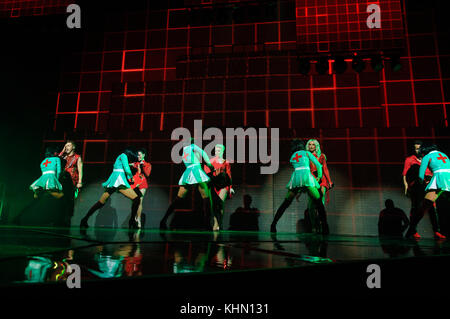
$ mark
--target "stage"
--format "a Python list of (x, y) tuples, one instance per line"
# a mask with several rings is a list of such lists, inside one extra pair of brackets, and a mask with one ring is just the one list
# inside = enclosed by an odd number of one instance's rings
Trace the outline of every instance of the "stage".
[[(368, 295), (389, 294), (420, 295), (443, 289), (450, 281), (447, 271), (450, 264), (450, 242), (427, 239), (418, 240), (336, 235), (325, 236), (312, 234), (225, 231), (217, 232), (191, 231), (162, 231), (150, 229), (136, 231), (120, 228), (90, 228), (85, 231), (73, 228), (13, 227), (0, 226), (0, 282), (1, 290), (20, 294), (35, 293), (43, 290), (66, 294), (98, 295), (99, 291), (118, 294), (129, 294), (130, 290), (160, 296), (277, 296), (292, 295), (292, 290), (297, 295)], [(70, 265), (79, 265), (80, 273), (80, 288), (68, 288)], [(373, 264), (379, 265), (378, 287), (371, 287), (373, 269), (367, 267)]]

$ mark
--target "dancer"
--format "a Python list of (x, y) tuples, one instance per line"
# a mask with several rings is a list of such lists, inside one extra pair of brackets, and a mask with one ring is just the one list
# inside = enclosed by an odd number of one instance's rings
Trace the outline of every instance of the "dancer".
[(212, 172), (211, 186), (214, 190), (211, 195), (213, 204), (213, 210), (214, 222), (213, 231), (219, 231), (223, 226), (224, 203), (227, 198), (231, 198), (234, 193), (232, 186), (232, 182), (230, 162), (224, 159), (223, 157), (225, 146), (221, 144), (217, 144), (215, 147), (215, 156), (211, 160), (214, 170), (212, 171), (205, 165), (204, 170), (208, 175)]
[(85, 217), (81, 220), (80, 227), (84, 228), (88, 228), (88, 220), (91, 215), (100, 208), (104, 206), (109, 197), (115, 192), (118, 191), (128, 198), (132, 201), (132, 211), (129, 223), (129, 228), (137, 228), (135, 217), (140, 203), (140, 197), (131, 187), (127, 179), (134, 183), (133, 177), (130, 168), (130, 162), (134, 162), (138, 159), (136, 155), (131, 149), (126, 149), (123, 153), (118, 156), (114, 164), (112, 173), (106, 182), (102, 184), (105, 190), (98, 202), (93, 205), (88, 212)]
[(417, 234), (414, 238), (420, 238), (417, 233), (416, 228), (417, 225), (425, 214), (429, 212), (429, 214), (433, 229), (435, 239), (446, 239), (444, 235), (440, 234), (439, 223), (436, 213), (434, 209), (434, 204), (438, 198), (440, 196), (445, 192), (450, 192), (450, 162), (448, 156), (439, 150), (435, 144), (430, 146), (421, 146), (419, 150), (419, 155), (423, 156), (420, 167), (419, 174), (419, 180), (424, 181), (427, 167), (428, 169), (429, 167), (433, 174), (431, 180), (425, 188), (425, 196), (416, 215), (412, 216), (410, 226), (405, 237), (410, 237), (415, 234)]
[(150, 175), (152, 166), (149, 162), (145, 161), (145, 158), (148, 152), (144, 149), (139, 149), (137, 155), (138, 153), (138, 161), (131, 164), (129, 164), (137, 170), (134, 176), (133, 175), (134, 182), (131, 186), (140, 197), (140, 202), (135, 219), (137, 228), (142, 228), (141, 220), (141, 216), (143, 207), (143, 199), (145, 195), (148, 188), (148, 184), (147, 179)]
[(203, 170), (200, 163), (203, 159), (211, 171), (215, 169), (212, 165), (207, 154), (201, 148), (194, 144), (194, 139), (191, 137), (189, 144), (183, 148), (183, 156), (182, 160), (186, 167), (186, 168), (179, 181), (179, 190), (176, 198), (170, 205), (160, 223), (160, 229), (167, 229), (167, 222), (168, 218), (181, 203), (183, 199), (187, 194), (192, 186), (197, 186), (202, 198), (203, 204), (203, 218), (204, 224), (207, 230), (211, 230), (211, 208), (210, 191), (207, 183), (211, 180)]
[[(295, 196), (300, 193), (307, 192), (309, 196), (313, 201), (317, 208), (320, 221), (322, 225), (322, 229), (321, 233), (325, 235), (329, 234), (329, 230), (325, 208), (320, 196), (320, 186), (318, 182), (322, 176), (322, 166), (316, 158), (309, 151), (305, 151), (305, 146), (303, 142), (299, 140), (293, 140), (291, 144), (291, 150), (292, 154), (290, 158), (290, 162), (295, 169), (291, 176), (290, 180), (286, 187), (288, 191), (285, 199), (277, 211), (271, 226), (271, 232), (276, 232), (276, 225), (278, 221), (282, 216), (284, 212), (290, 205)], [(314, 163), (318, 172), (318, 178), (314, 177), (310, 170), (310, 160)]]
[[(328, 192), (334, 185), (331, 179), (327, 165), (327, 159), (324, 153), (321, 152), (320, 143), (315, 139), (310, 139), (306, 145), (306, 150), (312, 153), (316, 158), (322, 166), (322, 171), (323, 175), (321, 179), (319, 179), (321, 195), (323, 204), (325, 205), (325, 195), (327, 195), (327, 204), (329, 201), (329, 194)], [(312, 231), (315, 232), (315, 231), (320, 232), (320, 225), (317, 214), (315, 205), (313, 201), (310, 197), (308, 203), (308, 216), (310, 223)], [(313, 162), (310, 162), (311, 173), (318, 179), (318, 172), (316, 167)]]
[(82, 185), (83, 173), (83, 162), (81, 156), (75, 152), (76, 148), (75, 142), (71, 140), (68, 140), (65, 145), (62, 151), (60, 152), (59, 157), (63, 158), (66, 162), (64, 170), (69, 173), (72, 179), (73, 184), (75, 191), (74, 197), (77, 197), (79, 189), (81, 189), (83, 184)]
[(56, 155), (57, 153), (53, 147), (47, 147), (45, 152), (44, 159), (41, 163), (40, 166), (42, 173), (41, 177), (34, 182), (30, 185), (30, 189), (34, 192), (34, 198), (38, 198), (42, 193), (47, 193), (54, 197), (58, 199), (64, 196), (62, 184), (58, 180), (61, 173), (61, 162), (60, 158)]
[[(425, 187), (426, 185), (419, 180), (419, 170), (421, 163), (422, 158), (419, 154), (419, 150), (422, 144), (423, 144), (421, 140), (415, 140), (413, 146), (413, 154), (406, 158), (402, 175), (403, 175), (404, 191), (405, 195), (409, 197), (411, 202), (410, 216), (410, 220), (416, 218), (425, 195)], [(433, 174), (428, 167), (425, 173), (425, 181), (428, 182), (430, 181)], [(413, 237), (420, 238), (420, 234), (414, 232)]]

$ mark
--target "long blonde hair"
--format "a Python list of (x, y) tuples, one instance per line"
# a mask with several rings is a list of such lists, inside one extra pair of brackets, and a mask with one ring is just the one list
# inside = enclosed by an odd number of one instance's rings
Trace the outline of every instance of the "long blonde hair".
[(311, 139), (307, 141), (305, 148), (305, 150), (309, 151), (309, 147), (308, 146), (310, 142), (313, 142), (314, 143), (316, 147), (316, 151), (315, 151), (317, 155), (317, 157), (320, 157), (321, 156), (321, 152), (320, 143), (319, 144), (318, 140), (314, 139)]

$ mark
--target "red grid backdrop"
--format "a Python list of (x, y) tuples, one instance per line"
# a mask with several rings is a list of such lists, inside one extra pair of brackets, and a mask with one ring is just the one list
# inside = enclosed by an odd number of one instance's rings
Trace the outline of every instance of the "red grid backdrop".
[[(347, 0), (343, 1), (333, 0), (296, 0), (296, 17), (297, 39), (300, 51), (307, 53), (326, 52), (344, 52), (364, 50), (382, 50), (403, 48), (404, 42), (404, 35), (401, 5), (400, 0), (385, 0), (375, 1)], [(367, 19), (372, 14), (366, 11), (371, 3), (380, 6), (381, 28), (368, 28)]]
[[(185, 8), (139, 13), (128, 13), (123, 20), (123, 30), (114, 29), (104, 34), (93, 33), (88, 36), (82, 56), (73, 56), (61, 78), (61, 89), (57, 96), (54, 129), (84, 131), (93, 136), (107, 132), (105, 139), (85, 138), (86, 145), (102, 143), (105, 147), (84, 149), (86, 164), (110, 164), (125, 144), (143, 145), (152, 150), (151, 159), (164, 174), (153, 176), (153, 187), (163, 187), (172, 195), (180, 168), (170, 163), (170, 147), (168, 140), (172, 129), (181, 126), (192, 128), (194, 119), (203, 119), (204, 126), (233, 127), (245, 126), (262, 127), (280, 127), (285, 138), (294, 130), (304, 138), (318, 137), (322, 143), (338, 186), (333, 191), (330, 214), (340, 218), (350, 217), (352, 227), (349, 232), (358, 233), (360, 227), (366, 228), (361, 215), (378, 212), (381, 208), (387, 192), (398, 194), (402, 162), (407, 153), (407, 143), (411, 138), (421, 137), (435, 139), (431, 127), (446, 127), (449, 102), (444, 89), (450, 82), (442, 63), (448, 63), (450, 55), (440, 53), (437, 30), (409, 33), (406, 22), (406, 56), (402, 57), (403, 70), (394, 74), (387, 65), (379, 74), (368, 70), (358, 74), (349, 69), (343, 74), (334, 74), (302, 76), (297, 71), (297, 57), (288, 51), (296, 47), (296, 20), (278, 17), (277, 21), (260, 23), (234, 23), (227, 25), (181, 26), (190, 9)], [(263, 181), (254, 168), (235, 165), (233, 171), (242, 193), (264, 188)], [(270, 213), (284, 195), (284, 179), (278, 185), (275, 178), (272, 182), (275, 199), (260, 210)], [(340, 198), (355, 203), (354, 198), (370, 197), (366, 204), (342, 205)], [(113, 133), (117, 136), (128, 136), (125, 140), (108, 135)], [(170, 180), (166, 179), (170, 169)]]
[(77, 2), (72, 0), (2, 0), (0, 3), (0, 18), (10, 17), (13, 18), (17, 18), (23, 16), (32, 16), (39, 15), (58, 14), (65, 13), (68, 5)]

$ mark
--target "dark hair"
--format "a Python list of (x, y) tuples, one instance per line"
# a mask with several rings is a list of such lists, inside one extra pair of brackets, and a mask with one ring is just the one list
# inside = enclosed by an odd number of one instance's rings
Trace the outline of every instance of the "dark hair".
[(424, 156), (425, 156), (429, 153), (433, 151), (437, 151), (438, 149), (437, 145), (433, 144), (431, 145), (422, 145), (419, 150), (419, 156), (423, 157)]
[(392, 199), (387, 199), (385, 202), (386, 209), (387, 208), (392, 208), (394, 207), (394, 203)]
[(296, 152), (300, 150), (304, 150), (305, 149), (305, 145), (303, 141), (299, 139), (293, 139), (291, 143), (291, 153), (292, 153)]
[(49, 157), (53, 157), (57, 156), (58, 152), (55, 146), (48, 146), (45, 151), (44, 156), (45, 158)]
[(416, 144), (420, 145), (423, 145), (423, 141), (418, 139), (416, 139), (415, 141), (414, 139), (413, 145), (418, 145)]
[(144, 154), (145, 158), (147, 155), (148, 154), (146, 149), (144, 148), (139, 148), (136, 153), (140, 152)]
[(127, 156), (129, 164), (130, 163), (138, 162), (137, 161), (137, 153), (133, 148), (129, 147), (125, 149), (123, 153)]

